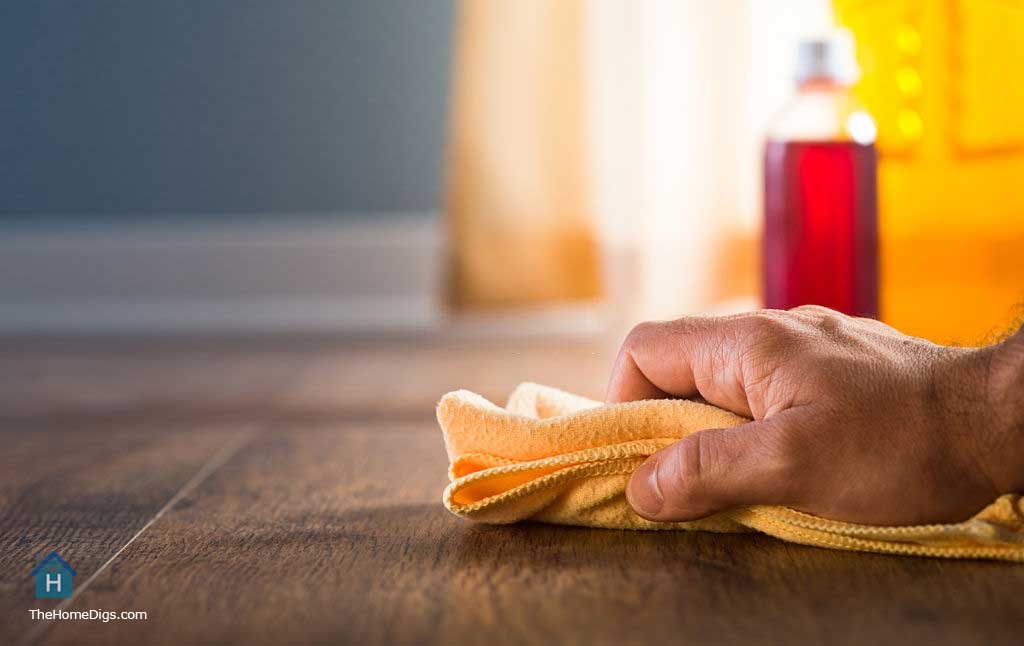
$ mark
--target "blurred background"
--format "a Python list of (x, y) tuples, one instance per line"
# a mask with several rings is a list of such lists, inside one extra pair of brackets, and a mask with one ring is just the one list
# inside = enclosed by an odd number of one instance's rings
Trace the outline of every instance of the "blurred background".
[(766, 0), (559, 0), (437, 0), (71, 1), (4, 2), (0, 15), (0, 331), (21, 334), (249, 333), (612, 334), (642, 319), (750, 309), (763, 304), (764, 145), (773, 120), (792, 97), (798, 42), (843, 26), (853, 35), (860, 76), (852, 91), (878, 124), (878, 310), (882, 319), (906, 332), (941, 342), (978, 343), (1012, 324), (1024, 296), (1024, 85), (1024, 2), (1009, 0), (792, 0), (784, 5)]

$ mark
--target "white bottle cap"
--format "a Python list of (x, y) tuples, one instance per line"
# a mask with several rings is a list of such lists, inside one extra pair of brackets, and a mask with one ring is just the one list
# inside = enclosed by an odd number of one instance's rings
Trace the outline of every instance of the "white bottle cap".
[(807, 39), (799, 43), (795, 78), (798, 84), (815, 79), (829, 80), (843, 84), (853, 84), (858, 80), (860, 72), (855, 57), (855, 45), (851, 34), (843, 28), (826, 37)]

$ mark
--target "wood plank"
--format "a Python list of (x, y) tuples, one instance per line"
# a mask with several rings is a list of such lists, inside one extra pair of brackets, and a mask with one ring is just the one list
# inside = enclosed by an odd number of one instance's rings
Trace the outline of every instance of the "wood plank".
[(11, 620), (0, 623), (0, 644), (39, 626), (28, 617), (28, 608), (52, 609), (59, 601), (36, 600), (28, 573), (41, 556), (56, 548), (77, 570), (76, 586), (80, 586), (159, 512), (164, 505), (235, 437), (259, 427), (278, 394), (308, 358), (288, 345), (217, 339), (0, 339), (0, 477), (0, 607)]
[(389, 415), (431, 414), (443, 393), (462, 388), (470, 389), (502, 405), (514, 387), (525, 380), (554, 386), (601, 400), (618, 345), (609, 342), (572, 340), (512, 340), (496, 341), (468, 340), (440, 342), (369, 342), (326, 345), (282, 400), (282, 407), (289, 414), (334, 411), (372, 416)]
[(56, 549), (77, 571), (76, 586), (80, 585), (125, 544), (224, 445), (239, 434), (250, 432), (254, 423), (205, 424), (180, 419), (158, 418), (118, 422), (85, 423), (78, 425), (5, 425), (0, 428), (0, 513), (0, 611), (6, 619), (0, 624), (0, 643), (14, 643), (15, 639), (28, 633), (36, 623), (29, 617), (29, 608), (51, 609), (60, 603), (56, 600), (36, 600), (30, 572), (41, 557)]
[(318, 352), (315, 344), (260, 340), (198, 339), (85, 339), (0, 339), (0, 424), (62, 422), (75, 426), (89, 420), (130, 420), (161, 415), (230, 416), (251, 418), (251, 414), (265, 411), (276, 402), (272, 395), (282, 391)]
[(565, 642), (576, 643), (665, 642), (680, 643), (862, 643), (1019, 644), (1024, 610), (1024, 571), (1010, 564), (959, 562), (846, 553), (789, 545), (764, 536), (671, 532), (620, 532), (526, 524), (507, 527), (477, 527), (450, 516), (438, 502), (447, 467), (438, 431), (428, 423), (288, 425), (261, 435), (131, 545), (73, 607), (148, 611), (148, 621), (55, 623), (43, 643), (111, 642), (141, 644), (224, 643), (480, 643)]
[(0, 422), (38, 422), (42, 419), (78, 424), (87, 419), (135, 418), (166, 413), (249, 418), (255, 415), (332, 419), (338, 417), (397, 416), (430, 416), (439, 396), (451, 390), (468, 387), (500, 403), (520, 381), (538, 381), (600, 399), (616, 348), (607, 342), (572, 340), (448, 340), (417, 338), (347, 340), (324, 338), (273, 338), (213, 339), (0, 340)]

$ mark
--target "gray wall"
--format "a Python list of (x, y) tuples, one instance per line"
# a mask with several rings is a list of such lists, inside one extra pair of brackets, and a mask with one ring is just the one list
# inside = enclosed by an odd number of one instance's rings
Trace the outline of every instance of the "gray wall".
[(192, 214), (218, 218), (243, 213), (421, 211), (436, 208), (440, 193), (453, 14), (452, 0), (4, 0), (0, 5), (0, 218), (8, 224), (71, 215), (83, 220), (136, 217), (156, 219)]

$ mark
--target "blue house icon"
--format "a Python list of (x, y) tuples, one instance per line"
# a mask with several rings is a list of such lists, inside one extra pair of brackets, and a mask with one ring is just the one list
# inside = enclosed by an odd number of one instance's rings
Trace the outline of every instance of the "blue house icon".
[(31, 574), (35, 579), (35, 588), (36, 598), (71, 598), (73, 586), (73, 577), (78, 573), (54, 551), (46, 557), (32, 570)]

